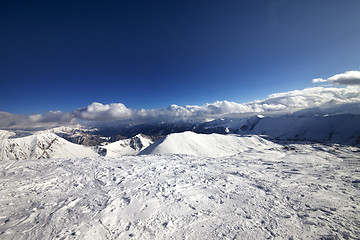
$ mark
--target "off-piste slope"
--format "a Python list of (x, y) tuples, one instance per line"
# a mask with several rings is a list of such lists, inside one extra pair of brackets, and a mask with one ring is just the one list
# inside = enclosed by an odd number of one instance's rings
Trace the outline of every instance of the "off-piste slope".
[(359, 148), (332, 145), (312, 144), (293, 144), (281, 149), (255, 149), (232, 156), (216, 158), (204, 158), (188, 155), (158, 155), (86, 158), (80, 159), (43, 159), (24, 161), (0, 160), (0, 239), (15, 239), (19, 240), (38, 239), (91, 239), (108, 240), (147, 239), (151, 240), (164, 239), (180, 240), (187, 239), (235, 239), (239, 240), (278, 239), (358, 239), (360, 235), (360, 195)]
[(88, 147), (83, 146), (72, 143), (65, 140), (52, 133), (42, 133), (40, 134), (36, 134), (29, 136), (20, 138), (8, 139), (4, 139), (0, 140), (0, 160), (7, 160), (11, 159), (20, 160), (32, 159), (55, 158), (66, 158), (89, 157), (93, 157), (98, 156), (94, 150)]
[(146, 148), (154, 142), (150, 137), (145, 136), (141, 134), (137, 134), (136, 136), (126, 139), (120, 140), (98, 148), (98, 151), (100, 155), (113, 157), (114, 156), (132, 155), (136, 155), (138, 153), (142, 150)]
[(232, 135), (210, 134), (197, 134), (189, 131), (187, 132), (171, 134), (156, 142), (138, 154), (140, 155), (147, 154), (184, 154), (202, 157), (220, 157), (229, 156), (252, 149), (266, 149), (279, 147), (280, 146), (255, 135), (243, 136)]

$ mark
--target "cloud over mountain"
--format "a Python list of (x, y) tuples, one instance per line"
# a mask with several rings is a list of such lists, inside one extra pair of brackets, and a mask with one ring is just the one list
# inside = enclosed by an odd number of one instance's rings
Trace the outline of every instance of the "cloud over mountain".
[(344, 73), (337, 74), (327, 79), (317, 78), (313, 79), (313, 83), (325, 82), (337, 85), (354, 86), (360, 86), (360, 71), (347, 71)]
[(38, 123), (46, 123), (57, 122), (61, 123), (61, 122), (65, 123), (70, 122), (75, 119), (72, 113), (67, 113), (59, 111), (50, 111), (43, 114), (39, 114), (29, 115), (29, 118), (31, 122)]
[(77, 122), (72, 113), (67, 112), (55, 111), (50, 111), (43, 114), (35, 114), (31, 115), (19, 114), (13, 114), (4, 112), (0, 112), (0, 128), (6, 129), (10, 129), (12, 128), (17, 129), (40, 128), (47, 128), (74, 123)]
[[(141, 110), (127, 108), (124, 104), (120, 103), (103, 104), (95, 102), (85, 107), (76, 109), (71, 112), (50, 111), (43, 114), (27, 115), (19, 115), (0, 112), (0, 128), (23, 128), (50, 127), (74, 123), (76, 119), (94, 122), (104, 122), (119, 121), (130, 122), (134, 124), (138, 123), (167, 121), (168, 122), (182, 120), (202, 120), (208, 118), (218, 118), (235, 114), (243, 114), (247, 116), (258, 114), (294, 112), (303, 109), (315, 107), (329, 107), (342, 104), (360, 103), (360, 89), (356, 87), (344, 87), (340, 88), (328, 87), (316, 87), (298, 90), (288, 92), (271, 94), (265, 100), (257, 100), (246, 103), (240, 103), (225, 101), (219, 101), (200, 106), (194, 105), (188, 105), (184, 106), (172, 105), (166, 108), (156, 109), (139, 109)], [(345, 77), (336, 77), (344, 82)]]
[(336, 88), (316, 87), (302, 90), (298, 90), (282, 93), (273, 94), (263, 100), (258, 100), (247, 103), (240, 103), (225, 101), (219, 101), (207, 104), (201, 106), (191, 105), (182, 106), (172, 105), (167, 108), (146, 110), (146, 109), (137, 110), (128, 108), (124, 105), (120, 103), (113, 103), (104, 105), (100, 103), (93, 103), (86, 107), (78, 109), (73, 111), (75, 117), (85, 120), (94, 120), (98, 121), (107, 120), (131, 120), (135, 121), (140, 120), (155, 120), (168, 121), (185, 119), (215, 117), (220, 117), (229, 114), (239, 114), (277, 112), (290, 112), (312, 107), (327, 107), (332, 105), (350, 103), (360, 102), (360, 93), (359, 89), (353, 88)]

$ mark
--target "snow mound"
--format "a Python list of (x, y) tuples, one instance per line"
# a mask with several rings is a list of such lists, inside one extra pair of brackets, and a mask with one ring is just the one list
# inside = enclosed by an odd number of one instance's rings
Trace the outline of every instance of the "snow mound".
[(94, 150), (90, 148), (83, 146), (71, 143), (60, 137), (52, 133), (42, 133), (25, 137), (13, 139), (4, 139), (0, 140), (0, 160), (19, 160), (32, 159), (55, 158), (66, 158), (89, 157), (93, 157), (98, 156)]
[(120, 140), (98, 148), (98, 151), (101, 155), (106, 156), (114, 157), (114, 156), (135, 155), (153, 143), (153, 140), (148, 137), (141, 134), (137, 134), (136, 136), (126, 139)]
[(278, 145), (255, 135), (247, 136), (228, 135), (212, 134), (209, 135), (205, 134), (199, 134), (189, 131), (187, 132), (170, 134), (142, 151), (138, 154), (184, 154), (202, 157), (220, 157), (229, 156), (252, 149), (266, 149), (278, 147)]

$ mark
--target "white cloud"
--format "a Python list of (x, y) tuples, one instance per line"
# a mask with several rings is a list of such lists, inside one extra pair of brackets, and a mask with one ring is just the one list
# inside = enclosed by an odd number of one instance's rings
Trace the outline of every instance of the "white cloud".
[(43, 114), (35, 114), (31, 115), (19, 114), (13, 114), (2, 112), (0, 112), (0, 128), (5, 129), (23, 129), (42, 128), (46, 128), (59, 126), (74, 123), (76, 120), (72, 113), (68, 113), (59, 111), (50, 111)]
[(103, 104), (95, 102), (85, 107), (66, 113), (58, 111), (51, 111), (43, 114), (27, 115), (18, 115), (0, 112), (0, 128), (22, 128), (49, 127), (67, 124), (68, 123), (74, 123), (75, 119), (99, 122), (110, 121), (121, 121), (133, 124), (151, 122), (160, 122), (164, 121), (169, 122), (181, 120), (202, 120), (210, 118), (218, 118), (235, 114), (242, 114), (247, 116), (257, 114), (294, 112), (303, 109), (315, 107), (328, 107), (335, 106), (339, 104), (356, 103), (360, 103), (360, 89), (353, 87), (334, 88), (328, 87), (314, 87), (301, 90), (272, 94), (263, 100), (258, 100), (246, 103), (240, 103), (225, 101), (218, 101), (213, 103), (209, 103), (201, 106), (191, 105), (182, 106), (172, 105), (167, 108), (145, 110), (128, 109), (124, 104), (120, 103)]
[(76, 117), (85, 120), (94, 120), (98, 121), (107, 120), (129, 120), (135, 123), (139, 121), (170, 121), (196, 119), (204, 119), (210, 117), (221, 117), (230, 114), (239, 114), (281, 112), (291, 112), (311, 107), (328, 106), (339, 104), (360, 102), (360, 94), (359, 89), (347, 87), (348, 88), (336, 88), (316, 87), (302, 90), (298, 90), (282, 93), (271, 94), (268, 98), (247, 103), (238, 103), (226, 101), (219, 101), (201, 106), (191, 105), (182, 106), (172, 105), (167, 108), (159, 109), (142, 110), (129, 109), (124, 105), (120, 103), (106, 104), (94, 103), (86, 107), (72, 111)]
[(105, 120), (103, 121), (112, 120), (116, 120), (127, 119), (131, 118), (133, 113), (132, 110), (128, 109), (125, 105), (121, 103), (117, 103), (107, 104), (104, 105), (100, 103), (95, 102), (90, 105), (86, 107), (74, 110), (73, 113), (75, 117), (86, 120)]
[(312, 81), (313, 83), (326, 82), (337, 85), (354, 86), (360, 85), (360, 71), (347, 71), (344, 73), (337, 74), (327, 79), (317, 78), (313, 79)]
[(328, 81), (321, 78), (316, 78), (312, 80), (313, 83), (326, 82)]
[(29, 118), (31, 122), (38, 123), (45, 123), (54, 122), (63, 123), (61, 122), (67, 123), (72, 121), (73, 119), (74, 121), (74, 116), (70, 113), (66, 113), (59, 111), (50, 111), (44, 114), (39, 114), (29, 115)]

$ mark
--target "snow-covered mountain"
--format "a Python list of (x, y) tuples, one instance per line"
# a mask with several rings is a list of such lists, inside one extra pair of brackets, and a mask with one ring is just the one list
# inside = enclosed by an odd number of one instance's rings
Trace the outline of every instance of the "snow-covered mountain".
[(326, 143), (337, 143), (354, 146), (360, 145), (360, 115), (344, 114), (339, 115), (327, 116), (309, 116), (303, 117), (285, 116), (274, 118), (268, 117), (261, 119), (251, 131), (251, 133), (258, 134), (268, 135), (274, 138), (285, 140), (299, 140), (314, 141)]
[(262, 134), (267, 135), (272, 138), (277, 138), (283, 140), (291, 140), (312, 141), (328, 143), (335, 143), (356, 146), (360, 145), (360, 103), (337, 105), (325, 108), (309, 108), (293, 113), (265, 115), (258, 115), (246, 117), (241, 115), (233, 115), (216, 119), (204, 121), (205, 122), (186, 121), (153, 123), (138, 125), (107, 128), (99, 129), (98, 134), (105, 133), (109, 135), (119, 134), (123, 136), (130, 137), (140, 133), (152, 136), (165, 136), (169, 134), (190, 131), (197, 133), (242, 134)]
[(42, 133), (20, 138), (4, 139), (0, 140), (0, 160), (15, 159), (20, 159), (24, 160), (29, 159), (57, 158), (66, 158), (73, 157), (71, 158), (84, 157), (93, 157), (98, 156), (96, 152), (91, 148), (75, 144), (67, 141), (56, 135), (52, 133)]
[(321, 112), (315, 110), (313, 111), (282, 115), (280, 116), (264, 116), (258, 115), (246, 118), (223, 118), (201, 123), (188, 122), (164, 123), (152, 125), (151, 124), (138, 126), (128, 127), (124, 129), (113, 129), (114, 134), (120, 134), (126, 136), (130, 134), (136, 135), (140, 133), (153, 136), (190, 131), (197, 133), (239, 134), (248, 134), (267, 135), (271, 138), (275, 138), (283, 140), (290, 140), (313, 141), (327, 143), (335, 143), (356, 146), (360, 146), (360, 114), (337, 114), (329, 115), (321, 111)]
[(283, 140), (290, 140), (313, 141), (327, 143), (335, 143), (354, 146), (360, 146), (360, 115), (352, 114), (339, 114), (329, 115), (315, 111), (304, 112), (273, 117), (267, 116), (269, 117), (255, 116), (250, 118), (240, 119), (218, 119), (208, 123), (205, 123), (194, 129), (195, 132), (200, 132), (209, 133), (213, 132), (225, 134), (227, 133), (240, 134), (249, 134), (266, 135), (272, 138)]
[(135, 155), (141, 151), (142, 150), (146, 148), (154, 142), (150, 137), (140, 134), (137, 135), (130, 138), (117, 141), (104, 146), (99, 146), (98, 149), (98, 153), (103, 156), (112, 156), (110, 157), (116, 156), (131, 155)]
[(352, 114), (359, 115), (360, 113), (360, 103), (351, 103), (349, 104), (343, 104), (335, 105), (330, 107), (320, 108), (321, 107), (308, 108), (301, 110), (297, 111), (291, 115), (299, 117), (320, 116), (329, 116), (347, 114)]
[(221, 134), (236, 133), (234, 134), (240, 133), (244, 133), (251, 132), (251, 131), (258, 123), (265, 116), (259, 115), (255, 115), (255, 116), (244, 118), (223, 118), (217, 119), (199, 124), (193, 128), (194, 132), (201, 133), (217, 133)]
[(79, 144), (87, 146), (97, 146), (105, 143), (109, 143), (110, 137), (101, 136), (97, 134), (96, 133), (97, 129), (91, 128), (87, 128), (83, 126), (79, 125), (74, 125), (72, 126), (65, 126), (53, 128), (43, 131), (39, 132), (42, 133), (53, 133), (73, 143)]
[(140, 154), (184, 154), (202, 157), (222, 157), (229, 156), (253, 149), (261, 149), (280, 148), (280, 146), (272, 142), (266, 140), (257, 135), (247, 136), (224, 135), (218, 134), (199, 134), (187, 131), (187, 132), (170, 134), (142, 151)]
[(12, 132), (4, 130), (0, 130), (0, 140), (9, 138), (10, 137), (16, 135), (14, 132)]
[[(356, 114), (360, 109), (360, 104), (350, 104), (328, 108), (312, 108), (289, 114), (277, 116), (265, 116), (259, 115), (243, 118), (239, 117), (215, 119), (211, 121), (201, 122), (188, 122), (184, 121), (169, 123), (147, 124), (107, 129), (91, 129), (79, 125), (55, 128), (39, 132), (35, 132), (23, 130), (11, 131), (0, 130), (0, 154), (1, 159), (31, 159), (70, 156), (75, 157), (93, 156), (97, 154), (89, 148), (84, 148), (77, 144), (96, 146), (98, 154), (104, 156), (116, 156), (154, 153), (175, 153), (190, 154), (198, 156), (227, 156), (242, 151), (243, 146), (250, 148), (256, 146), (256, 141), (266, 141), (259, 137), (247, 135), (268, 135), (266, 139), (312, 141), (326, 143), (335, 143), (353, 146), (360, 146), (360, 114)], [(151, 145), (158, 137), (169, 135), (153, 145)], [(225, 137), (229, 134), (237, 134), (245, 136), (241, 138), (233, 136)], [(204, 133), (219, 133), (212, 135), (204, 135)], [(129, 136), (126, 140), (124, 136)]]

